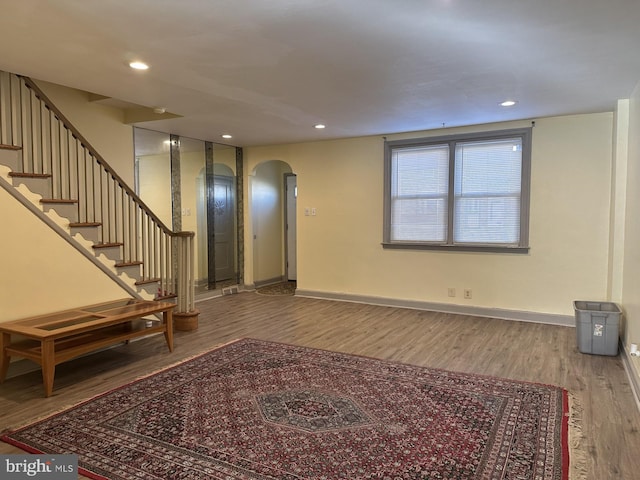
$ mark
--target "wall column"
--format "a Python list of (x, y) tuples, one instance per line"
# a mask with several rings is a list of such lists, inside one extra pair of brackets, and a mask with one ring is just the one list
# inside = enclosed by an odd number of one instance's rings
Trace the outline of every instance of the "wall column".
[(244, 226), (244, 168), (243, 151), (241, 147), (236, 147), (236, 196), (237, 246), (236, 250), (237, 254), (237, 281), (238, 285), (244, 285), (244, 235), (245, 231)]

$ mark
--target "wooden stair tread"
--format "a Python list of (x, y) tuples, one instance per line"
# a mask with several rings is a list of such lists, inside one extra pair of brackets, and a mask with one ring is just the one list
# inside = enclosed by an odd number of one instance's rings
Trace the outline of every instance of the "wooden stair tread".
[(117, 267), (121, 267), (138, 266), (143, 264), (143, 262), (141, 261), (133, 261), (129, 262), (123, 262), (117, 263), (113, 266)]
[(120, 247), (124, 245), (123, 243), (111, 242), (108, 242), (104, 243), (100, 243), (92, 245), (92, 248), (97, 249), (103, 248)]
[(162, 279), (158, 278), (149, 278), (151, 279), (146, 279), (137, 281), (136, 280), (135, 285), (143, 285), (147, 284), (156, 283), (160, 281)]
[(22, 147), (13, 145), (1, 144), (0, 145), (0, 149), (3, 150), (13, 150), (17, 151), (22, 149)]
[(69, 224), (69, 227), (74, 228), (95, 227), (103, 226), (102, 225), (102, 223), (98, 222), (73, 222)]
[(37, 173), (12, 172), (11, 172), (9, 172), (9, 176), (13, 177), (22, 178), (51, 178), (52, 176), (51, 174)]
[(41, 198), (40, 203), (47, 204), (77, 204), (79, 200), (71, 199), (42, 199)]

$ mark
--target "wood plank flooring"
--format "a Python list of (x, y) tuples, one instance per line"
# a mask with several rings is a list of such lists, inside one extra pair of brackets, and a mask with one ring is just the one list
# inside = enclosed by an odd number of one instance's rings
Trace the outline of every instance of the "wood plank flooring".
[[(620, 358), (582, 354), (577, 351), (574, 328), (429, 312), (287, 296), (266, 296), (253, 293), (242, 293), (197, 303), (201, 313), (198, 330), (193, 332), (176, 332), (174, 353), (169, 353), (162, 336), (150, 337), (57, 366), (53, 396), (44, 399), (41, 375), (37, 371), (8, 379), (0, 388), (0, 431), (15, 428), (216, 346), (240, 337), (250, 337), (369, 356), (413, 364), (563, 386), (571, 392), (582, 407), (584, 444), (587, 463), (588, 480), (640, 479), (640, 415)], [(22, 453), (19, 449), (0, 442), (0, 453)]]

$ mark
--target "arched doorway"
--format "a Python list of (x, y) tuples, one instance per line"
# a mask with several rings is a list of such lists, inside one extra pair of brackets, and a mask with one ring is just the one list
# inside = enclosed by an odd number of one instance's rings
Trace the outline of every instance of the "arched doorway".
[[(253, 242), (253, 279), (256, 287), (279, 282), (288, 279), (289, 274), (288, 270), (291, 260), (287, 258), (292, 251), (295, 256), (295, 224), (290, 226), (292, 210), (295, 206), (295, 196), (287, 196), (287, 184), (292, 185), (292, 181), (295, 177), (290, 166), (286, 163), (278, 160), (270, 160), (257, 165), (251, 175), (251, 199)], [(295, 210), (292, 211), (295, 219)]]

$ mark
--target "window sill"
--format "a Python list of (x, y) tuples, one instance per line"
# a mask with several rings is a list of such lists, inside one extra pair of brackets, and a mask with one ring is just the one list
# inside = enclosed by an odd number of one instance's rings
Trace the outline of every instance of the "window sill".
[(415, 243), (408, 242), (404, 243), (396, 242), (382, 242), (383, 249), (416, 250), (431, 250), (438, 251), (461, 252), (497, 253), (520, 254), (528, 254), (531, 247), (509, 246), (485, 245), (451, 245), (437, 244)]

